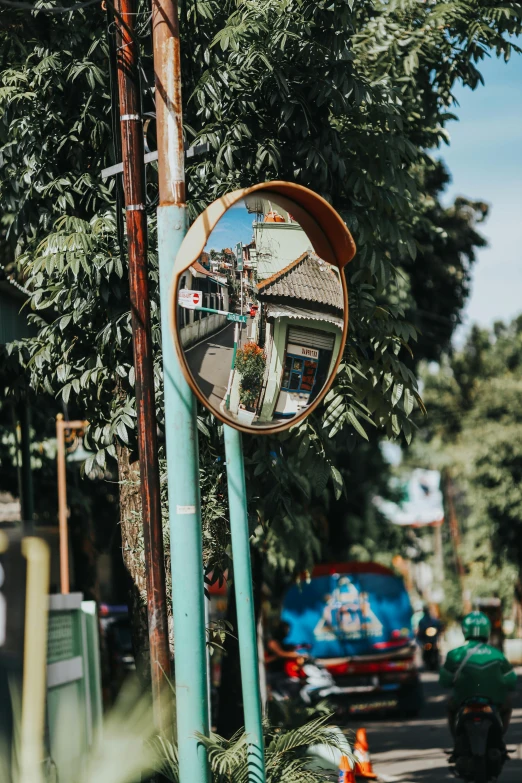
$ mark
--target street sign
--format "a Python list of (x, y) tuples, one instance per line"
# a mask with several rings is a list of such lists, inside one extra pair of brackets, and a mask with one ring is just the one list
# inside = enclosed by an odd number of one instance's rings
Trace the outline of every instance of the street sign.
[(188, 309), (192, 309), (201, 308), (203, 301), (203, 294), (199, 291), (195, 291), (188, 289), (181, 289), (178, 294), (178, 304), (182, 307)]
[(247, 323), (247, 316), (245, 315), (241, 315), (233, 313), (227, 313), (227, 320), (235, 322)]
[(243, 252), (242, 243), (240, 242), (236, 244), (235, 253), (236, 251), (236, 258), (237, 266), (236, 264), (237, 271), (243, 272)]

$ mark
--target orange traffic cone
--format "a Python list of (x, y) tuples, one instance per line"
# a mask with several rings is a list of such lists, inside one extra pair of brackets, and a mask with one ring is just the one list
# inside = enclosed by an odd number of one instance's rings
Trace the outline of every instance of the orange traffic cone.
[(373, 771), (372, 764), (370, 759), (369, 748), (366, 730), (367, 729), (361, 728), (356, 731), (356, 740), (354, 746), (354, 755), (356, 759), (355, 774), (358, 776), (368, 779), (376, 779), (377, 775)]
[(341, 756), (339, 770), (338, 783), (356, 783), (354, 771), (351, 763), (348, 757), (344, 755)]

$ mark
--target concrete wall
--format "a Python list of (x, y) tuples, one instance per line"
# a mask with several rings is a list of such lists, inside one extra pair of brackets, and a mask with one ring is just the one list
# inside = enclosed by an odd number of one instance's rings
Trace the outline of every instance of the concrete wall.
[(305, 252), (312, 249), (310, 240), (298, 223), (253, 223), (256, 247), (255, 255), (251, 252), (257, 265), (257, 276), (258, 280), (266, 279), (287, 266)]
[[(200, 312), (198, 320), (194, 311), (186, 309), (183, 313), (185, 324), (180, 330), (181, 342), (185, 348), (193, 345), (223, 328), (227, 322), (226, 316)], [(188, 270), (184, 277), (183, 287), (192, 290), (201, 290), (203, 294), (203, 303), (205, 307), (216, 307), (225, 311), (229, 312), (229, 299), (228, 288), (219, 284), (207, 277), (194, 277)], [(218, 302), (215, 296), (213, 301), (211, 294), (222, 293), (222, 301)], [(210, 287), (210, 291), (206, 290)]]
[(181, 342), (184, 347), (188, 347), (195, 344), (218, 331), (226, 325), (227, 321), (225, 316), (214, 314), (207, 314), (206, 317), (188, 324), (181, 329)]

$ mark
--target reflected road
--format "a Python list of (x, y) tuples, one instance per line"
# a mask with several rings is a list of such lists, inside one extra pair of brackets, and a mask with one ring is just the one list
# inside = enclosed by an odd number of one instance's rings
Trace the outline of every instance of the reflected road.
[(220, 404), (225, 397), (231, 368), (234, 338), (234, 323), (230, 323), (225, 328), (193, 347), (186, 350), (186, 360), (197, 384), (204, 396), (209, 400), (211, 405), (219, 410)]

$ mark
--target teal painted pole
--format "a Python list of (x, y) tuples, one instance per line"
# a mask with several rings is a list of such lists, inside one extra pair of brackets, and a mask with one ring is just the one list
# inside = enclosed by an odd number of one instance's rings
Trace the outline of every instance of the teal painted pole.
[(262, 714), (258, 670), (257, 638), (253, 597), (246, 491), (241, 433), (225, 424), (224, 429), (233, 563), (233, 577), (236, 599), (242, 687), (245, 731), (248, 736), (248, 783), (264, 783), (266, 778), (265, 771)]
[(175, 350), (169, 322), (169, 294), (173, 280), (174, 262), (187, 229), (185, 197), (179, 22), (177, 0), (152, 0), (152, 23), (156, 92), (156, 131), (158, 147), (158, 182), (159, 186), (158, 235), (164, 394), (171, 558), (177, 739), (179, 770), (179, 783), (208, 783), (208, 769), (206, 751), (196, 734), (208, 736), (209, 730), (202, 548), (196, 401), (183, 375)]
[(206, 752), (196, 735), (209, 733), (206, 644), (202, 550), (197, 423), (195, 398), (182, 373), (175, 350), (169, 326), (169, 294), (175, 257), (186, 231), (185, 206), (166, 205), (158, 207), (158, 238), (163, 356), (165, 420), (169, 507), (172, 589), (177, 737), (180, 783), (207, 783), (208, 775)]

